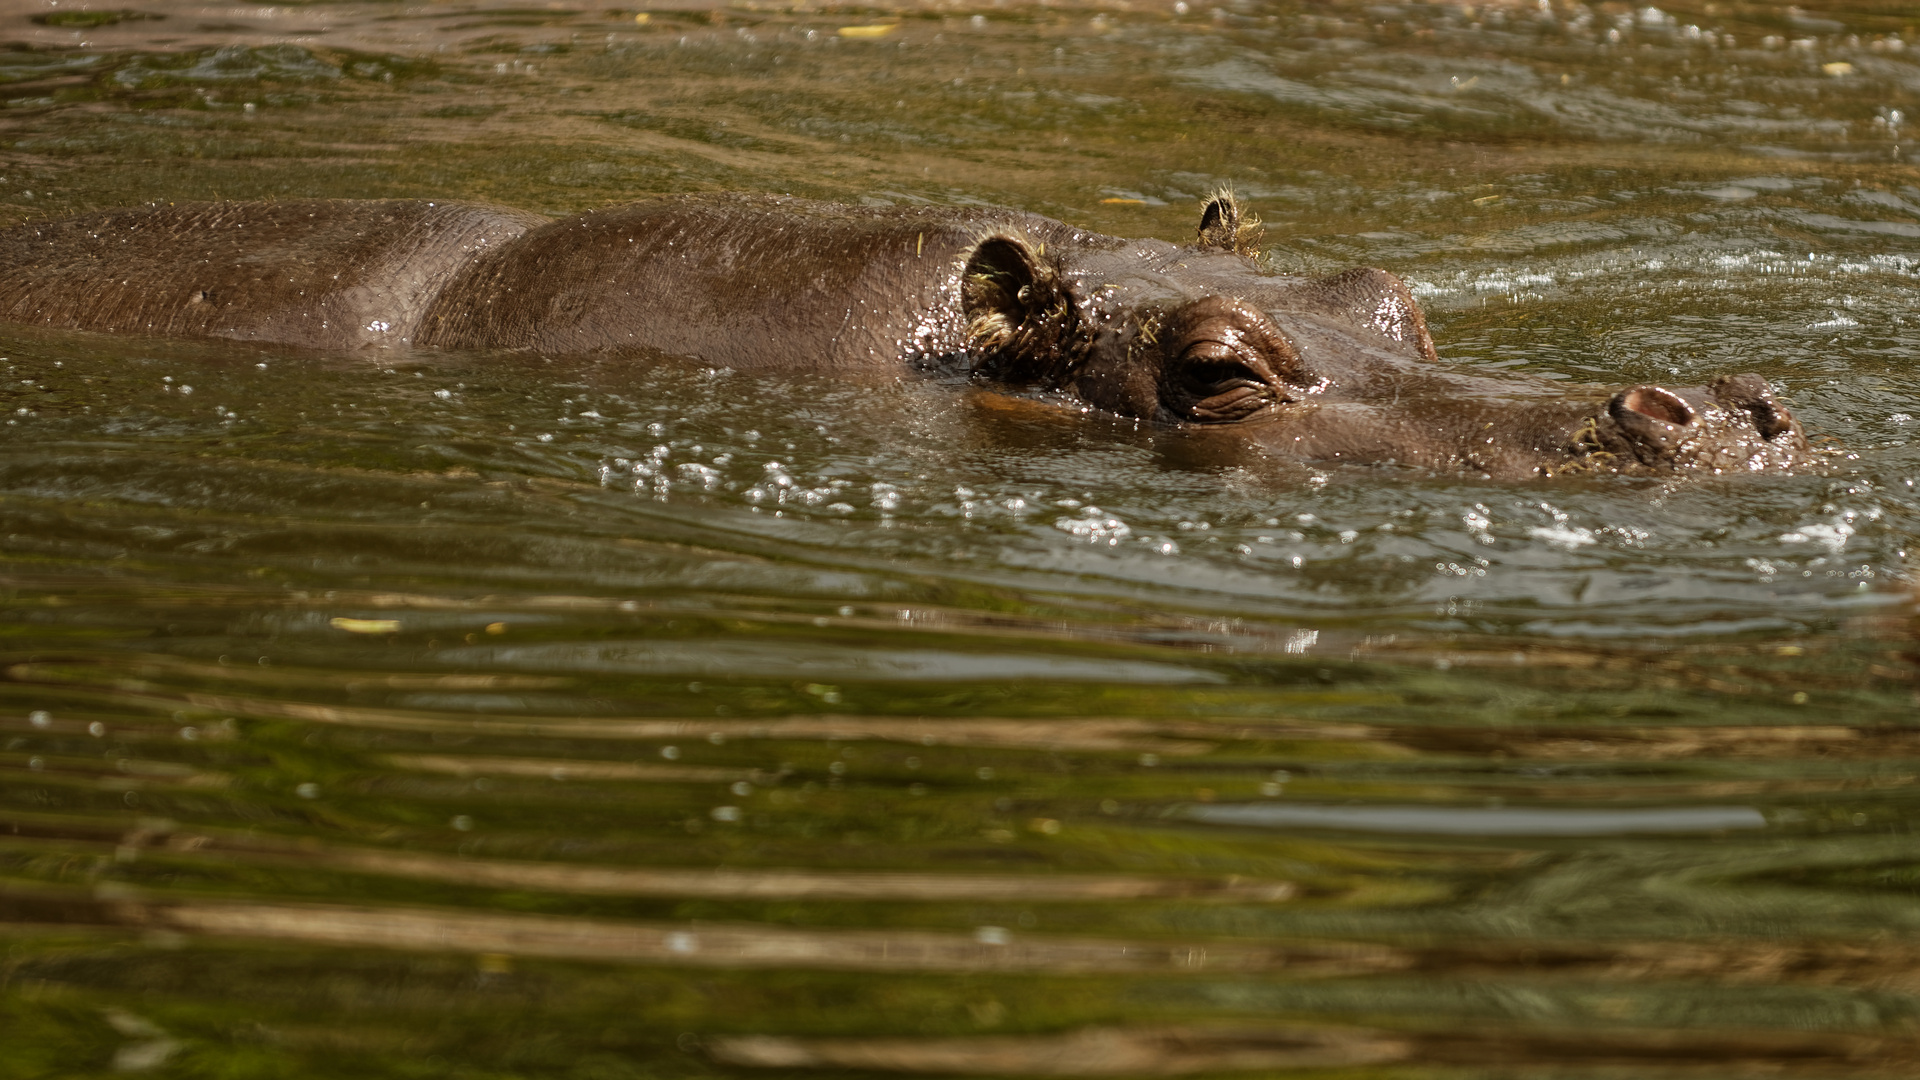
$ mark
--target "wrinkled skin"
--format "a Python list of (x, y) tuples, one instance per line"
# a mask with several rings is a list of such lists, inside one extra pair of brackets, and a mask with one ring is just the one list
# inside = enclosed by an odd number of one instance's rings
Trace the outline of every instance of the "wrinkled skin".
[(1230, 429), (1281, 457), (1404, 465), (1506, 478), (1583, 473), (1759, 472), (1788, 470), (1809, 460), (1805, 433), (1757, 374), (1728, 375), (1705, 386), (1571, 390), (1540, 380), (1470, 375), (1437, 362), (1423, 317), (1401, 280), (1368, 268), (1319, 279), (1260, 274), (1250, 254), (1251, 227), (1229, 196), (1206, 204), (1196, 245), (1093, 235), (1036, 215), (984, 208), (858, 208), (771, 196), (666, 197), (556, 220), (494, 207), (409, 201), (165, 205), (20, 226), (0, 235), (0, 320), (64, 328), (175, 337), (217, 337), (339, 351), (370, 347), (528, 349), (549, 355), (673, 353), (740, 370), (824, 372), (852, 376), (947, 373), (1034, 391), (1155, 424)]

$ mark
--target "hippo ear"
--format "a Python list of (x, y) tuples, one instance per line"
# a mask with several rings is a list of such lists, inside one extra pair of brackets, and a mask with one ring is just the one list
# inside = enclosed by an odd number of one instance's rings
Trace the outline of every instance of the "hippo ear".
[(1264, 229), (1257, 216), (1245, 214), (1232, 190), (1223, 188), (1214, 194), (1203, 208), (1198, 233), (1199, 247), (1227, 251), (1249, 257), (1255, 256)]
[(1393, 340), (1410, 346), (1429, 362), (1438, 359), (1423, 315), (1405, 282), (1389, 272), (1372, 268), (1357, 268), (1313, 282), (1313, 288), (1342, 319), (1362, 325)]
[(976, 371), (1007, 381), (1056, 382), (1072, 363), (1078, 323), (1077, 311), (1061, 274), (1036, 247), (1017, 237), (993, 236), (978, 243), (966, 257), (961, 280), (962, 302), (967, 324), (967, 343)]

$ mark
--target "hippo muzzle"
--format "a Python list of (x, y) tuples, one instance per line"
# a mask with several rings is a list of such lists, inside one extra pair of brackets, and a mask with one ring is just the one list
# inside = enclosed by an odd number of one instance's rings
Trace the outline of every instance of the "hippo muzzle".
[(1789, 468), (1804, 461), (1811, 450), (1799, 422), (1774, 397), (1767, 381), (1755, 373), (1722, 376), (1706, 386), (1673, 389), (1648, 383), (1621, 390), (1608, 400), (1604, 415), (1595, 417), (1576, 448), (1586, 450), (1582, 456), (1595, 466), (1611, 458), (1610, 467), (1664, 471), (1757, 472)]

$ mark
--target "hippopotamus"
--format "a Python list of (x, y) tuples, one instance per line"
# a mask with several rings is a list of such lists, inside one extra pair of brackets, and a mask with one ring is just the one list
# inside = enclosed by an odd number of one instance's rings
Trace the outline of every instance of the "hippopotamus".
[(1788, 470), (1809, 458), (1805, 432), (1758, 374), (1729, 374), (1702, 385), (1572, 389), (1540, 379), (1480, 375), (1440, 362), (1422, 312), (1402, 279), (1371, 267), (1320, 277), (1264, 272), (1256, 257), (1259, 222), (1225, 191), (1205, 201), (1192, 242), (1112, 238), (1025, 211), (979, 207), (868, 207), (750, 194), (663, 196), (559, 218), (455, 200), (317, 200), (153, 205), (24, 224), (0, 234), (0, 320), (85, 331), (256, 342), (307, 349), (513, 350), (652, 359), (669, 353), (740, 371), (825, 373), (852, 378), (946, 377), (1157, 426), (1230, 430), (1274, 456), (1327, 462), (1386, 463), (1506, 479), (1599, 473), (1763, 472)]

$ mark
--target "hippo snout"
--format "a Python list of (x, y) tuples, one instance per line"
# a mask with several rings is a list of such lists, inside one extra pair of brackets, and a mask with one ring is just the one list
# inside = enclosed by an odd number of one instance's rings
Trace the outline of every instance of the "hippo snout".
[(1675, 389), (1651, 384), (1633, 386), (1617, 392), (1607, 401), (1606, 412), (1612, 423), (1616, 453), (1622, 449), (1645, 466), (1664, 468), (1703, 468), (1715, 471), (1774, 468), (1792, 464), (1808, 450), (1800, 424), (1774, 397), (1767, 381), (1757, 374), (1745, 373), (1721, 377), (1707, 386)]

